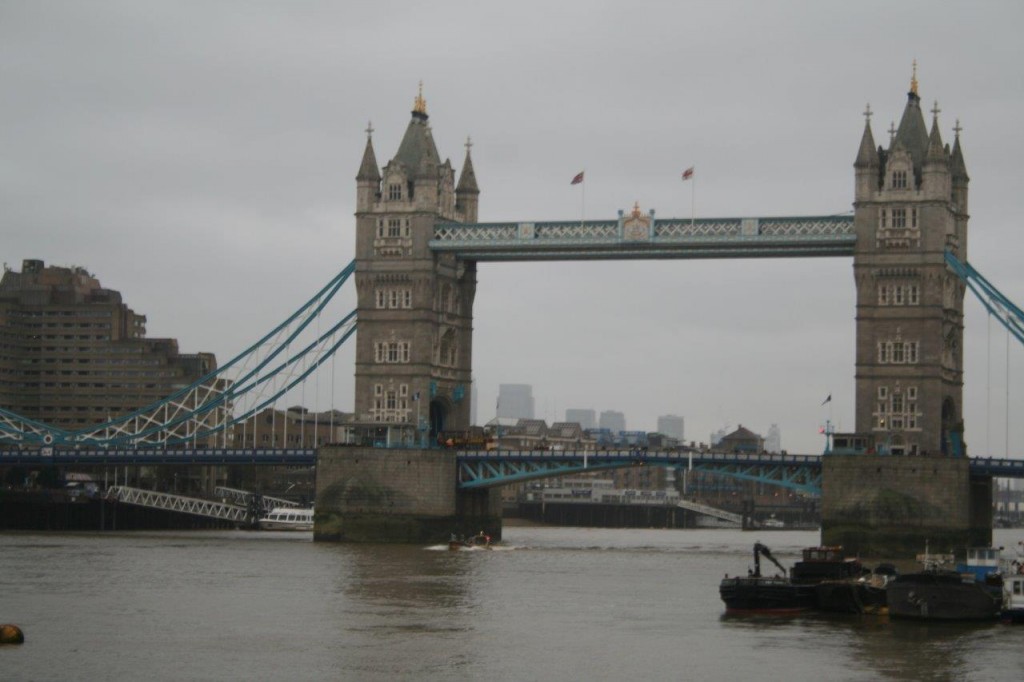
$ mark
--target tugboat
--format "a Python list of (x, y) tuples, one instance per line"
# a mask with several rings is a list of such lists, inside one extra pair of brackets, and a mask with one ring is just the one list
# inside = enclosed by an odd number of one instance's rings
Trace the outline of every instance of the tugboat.
[[(747, 576), (725, 577), (720, 584), (720, 597), (725, 602), (727, 614), (754, 613), (782, 614), (798, 612), (815, 607), (815, 597), (813, 585), (796, 585), (787, 575), (786, 569), (773, 557), (769, 548), (759, 542), (753, 547), (754, 569)], [(761, 576), (760, 559), (762, 555), (777, 566), (782, 574), (774, 576)]]
[(994, 620), (1000, 616), (1002, 605), (1002, 589), (998, 573), (988, 573), (984, 582), (978, 582), (973, 574), (964, 574), (941, 567), (953, 559), (952, 555), (930, 555), (926, 548), (926, 553), (917, 557), (923, 565), (923, 571), (900, 575), (887, 585), (886, 592), (889, 613), (892, 617), (925, 620), (964, 621)]

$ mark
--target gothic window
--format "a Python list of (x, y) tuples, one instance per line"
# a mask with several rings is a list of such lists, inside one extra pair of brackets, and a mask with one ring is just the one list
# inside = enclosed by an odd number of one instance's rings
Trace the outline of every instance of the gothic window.
[(907, 171), (903, 170), (898, 170), (893, 172), (892, 177), (892, 189), (907, 189)]
[(918, 209), (914, 207), (911, 211), (911, 227), (916, 229), (918, 225)]
[(411, 288), (400, 287), (396, 288), (382, 287), (375, 290), (375, 301), (377, 309), (397, 309), (399, 308), (408, 309), (412, 307), (412, 292)]
[(878, 362), (881, 364), (886, 364), (889, 362), (891, 343), (879, 342), (878, 345)]
[(893, 301), (894, 305), (904, 305), (904, 286), (894, 286), (894, 292)]
[(889, 305), (889, 297), (890, 287), (886, 285), (879, 285), (878, 290), (878, 304), (884, 306)]
[(402, 197), (402, 188), (400, 183), (392, 183), (388, 185), (388, 200), (400, 200)]
[(408, 238), (410, 235), (410, 224), (408, 219), (404, 220), (403, 232), (402, 236)]
[(387, 236), (389, 237), (396, 238), (402, 236), (401, 225), (401, 220), (396, 218), (388, 219), (388, 231)]
[(894, 208), (892, 211), (892, 227), (895, 229), (901, 229), (906, 228), (906, 209), (902, 208)]
[(388, 364), (406, 363), (410, 362), (411, 350), (411, 346), (410, 342), (404, 341), (393, 341), (389, 342), (379, 342), (375, 344), (375, 363)]
[(881, 401), (887, 399), (888, 395), (888, 388), (885, 386), (878, 386), (878, 397)]
[(913, 284), (908, 287), (908, 305), (921, 305), (921, 285)]
[(901, 343), (897, 343), (893, 344), (889, 344), (892, 348), (891, 362), (895, 364), (902, 364), (905, 362), (904, 355), (904, 345)]
[(379, 219), (377, 225), (377, 238), (383, 238), (385, 235), (384, 227), (384, 223), (383, 219)]
[(879, 209), (879, 225), (881, 229), (886, 229), (888, 225), (887, 222), (888, 211), (884, 209)]
[(905, 344), (906, 348), (906, 362), (910, 364), (916, 364), (918, 360), (918, 342), (909, 342)]

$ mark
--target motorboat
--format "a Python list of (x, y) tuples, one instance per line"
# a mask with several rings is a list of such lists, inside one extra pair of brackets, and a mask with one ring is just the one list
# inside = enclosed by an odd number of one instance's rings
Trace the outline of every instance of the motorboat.
[(465, 549), (492, 549), (491, 537), (482, 532), (464, 539), (452, 534), (449, 543), (449, 550), (453, 551), (457, 551)]
[(277, 507), (272, 509), (267, 515), (259, 519), (258, 525), (261, 530), (292, 531), (312, 531), (314, 524), (314, 508)]

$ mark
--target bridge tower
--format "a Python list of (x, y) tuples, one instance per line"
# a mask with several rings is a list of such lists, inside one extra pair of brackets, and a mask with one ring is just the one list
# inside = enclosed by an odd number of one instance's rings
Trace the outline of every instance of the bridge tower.
[(895, 557), (915, 556), (927, 544), (947, 552), (991, 543), (991, 477), (971, 475), (962, 435), (964, 286), (944, 262), (947, 248), (963, 261), (967, 259), (968, 181), (957, 124), (952, 149), (941, 140), (936, 102), (929, 131), (921, 107), (915, 69), (900, 125), (890, 127), (888, 147), (876, 146), (870, 124), (870, 108), (855, 163), (854, 225), (857, 237), (854, 255), (854, 274), (857, 291), (856, 360), (856, 436), (873, 447), (859, 456), (829, 455), (822, 460), (822, 543), (841, 545), (864, 556)]
[(939, 128), (937, 102), (931, 111), (932, 120), (929, 132), (920, 105), (916, 67), (899, 127), (890, 127), (889, 147), (875, 146), (868, 107), (865, 127), (855, 164), (855, 228), (857, 237), (853, 268), (857, 290), (856, 361), (856, 429), (860, 434), (871, 434), (879, 453), (918, 455), (963, 455), (962, 391), (963, 379), (963, 314), (964, 286), (945, 264), (944, 253), (947, 248), (963, 261), (967, 258), (968, 178), (959, 139), (959, 122), (952, 149), (943, 143)]
[(355, 408), (358, 424), (390, 430), (392, 440), (398, 433), (408, 443), (422, 443), (442, 430), (469, 427), (473, 300), (476, 286), (475, 263), (456, 260), (453, 254), (433, 254), (429, 246), (436, 220), (476, 222), (479, 194), (467, 139), (465, 161), (457, 187), (451, 160), (441, 161), (433, 138), (421, 85), (408, 126), (397, 152), (382, 170), (378, 168), (370, 129), (357, 180), (356, 241), (356, 276), (358, 320), (355, 371)]

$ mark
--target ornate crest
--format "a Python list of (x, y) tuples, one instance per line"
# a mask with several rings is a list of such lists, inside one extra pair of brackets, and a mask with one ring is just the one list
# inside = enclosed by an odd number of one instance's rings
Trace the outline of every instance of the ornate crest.
[(631, 214), (623, 220), (623, 239), (627, 241), (648, 241), (650, 238), (650, 233), (651, 217), (642, 215), (638, 202), (636, 202)]

